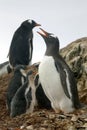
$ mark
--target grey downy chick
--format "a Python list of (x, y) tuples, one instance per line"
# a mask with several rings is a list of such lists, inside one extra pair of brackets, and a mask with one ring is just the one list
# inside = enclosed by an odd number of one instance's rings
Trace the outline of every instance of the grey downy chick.
[(20, 115), (26, 112), (28, 108), (29, 109), (30, 108), (31, 110), (32, 98), (32, 90), (30, 84), (30, 78), (29, 78), (32, 73), (32, 71), (29, 71), (27, 75), (26, 81), (23, 86), (20, 87), (17, 91), (15, 95), (12, 100), (11, 105), (11, 111), (10, 116), (13, 117)]
[(14, 70), (14, 72), (12, 77), (10, 81), (7, 89), (6, 98), (6, 103), (9, 113), (10, 111), (10, 107), (11, 101), (14, 96), (16, 92), (24, 83), (26, 78), (26, 74), (25, 71), (26, 67), (22, 65), (17, 65)]

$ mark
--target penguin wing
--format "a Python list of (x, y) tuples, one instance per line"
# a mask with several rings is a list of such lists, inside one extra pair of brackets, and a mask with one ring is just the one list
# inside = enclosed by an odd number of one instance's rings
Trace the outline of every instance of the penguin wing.
[(24, 40), (22, 36), (19, 36), (19, 39), (17, 36), (17, 39), (14, 39), (11, 44), (9, 53), (10, 63), (14, 66), (17, 64), (21, 64), (28, 65), (29, 61), (29, 48), (28, 50), (29, 46), (28, 43), (27, 45), (28, 41)]
[(29, 40), (30, 44), (30, 48), (29, 52), (30, 50), (29, 60), (30, 62), (32, 58), (33, 48), (33, 39), (32, 38)]
[(67, 76), (66, 73), (61, 63), (62, 62), (56, 61), (55, 60), (55, 65), (57, 70), (60, 75), (61, 84), (62, 84), (65, 95), (69, 98), (70, 98), (70, 93), (69, 95), (67, 84), (67, 80), (66, 82), (67, 78), (66, 80)]
[(23, 38), (21, 35), (17, 35), (13, 37), (11, 44), (11, 46), (15, 47), (19, 45), (23, 45), (21, 44), (24, 43)]
[(9, 52), (9, 56), (16, 55), (15, 52), (17, 53), (19, 49), (23, 42), (23, 40), (21, 36), (19, 34), (18, 38), (17, 36), (13, 37), (10, 47)]

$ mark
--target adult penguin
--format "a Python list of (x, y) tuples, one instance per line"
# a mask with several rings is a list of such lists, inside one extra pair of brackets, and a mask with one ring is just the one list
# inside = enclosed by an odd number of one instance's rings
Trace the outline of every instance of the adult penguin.
[(73, 72), (71, 70), (62, 57), (60, 56), (59, 51), (59, 41), (57, 37), (56, 37), (52, 34), (47, 32), (42, 29), (40, 30), (43, 32), (38, 32), (43, 38), (46, 44), (46, 50), (45, 55), (42, 61), (39, 66), (39, 75), (40, 81), (42, 85), (44, 91), (46, 95), (51, 102), (52, 107), (57, 113), (59, 110), (59, 109), (63, 111), (65, 113), (73, 112), (74, 110), (81, 107), (78, 95), (77, 87), (76, 82), (74, 78)]
[(33, 34), (32, 29), (37, 26), (39, 26), (41, 25), (37, 23), (33, 20), (29, 19), (29, 20), (24, 21), (21, 25), (15, 32), (13, 36), (13, 37), (9, 51), (9, 55), (8, 53), (10, 65), (13, 67), (15, 67), (15, 66), (20, 64), (25, 65), (30, 65), (32, 60), (33, 46)]

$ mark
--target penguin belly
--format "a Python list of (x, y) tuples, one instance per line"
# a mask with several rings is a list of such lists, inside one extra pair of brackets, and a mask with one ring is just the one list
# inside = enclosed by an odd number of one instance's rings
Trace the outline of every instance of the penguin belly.
[(68, 113), (74, 111), (74, 109), (73, 105), (72, 100), (67, 97), (64, 92), (63, 87), (61, 83), (60, 76), (60, 72), (59, 74), (56, 68), (55, 63), (55, 62), (52, 56), (45, 56), (41, 63), (40, 62), (39, 69), (39, 73), (40, 81), (42, 85), (44, 91), (46, 95), (51, 102), (51, 104), (52, 108), (56, 111), (54, 112), (59, 112), (57, 111), (61, 110), (65, 113)]

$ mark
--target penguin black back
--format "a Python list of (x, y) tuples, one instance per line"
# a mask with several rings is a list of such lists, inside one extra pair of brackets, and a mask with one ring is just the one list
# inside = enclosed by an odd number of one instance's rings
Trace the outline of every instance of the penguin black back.
[(40, 26), (40, 24), (37, 24), (35, 21), (31, 20), (27, 20), (25, 21), (21, 24), (21, 25), (15, 32), (13, 36), (13, 37), (10, 48), (9, 53), (9, 60), (10, 64), (14, 67), (17, 65), (21, 64), (23, 65), (27, 65), (31, 63), (33, 51), (33, 34), (32, 29), (36, 26)]

